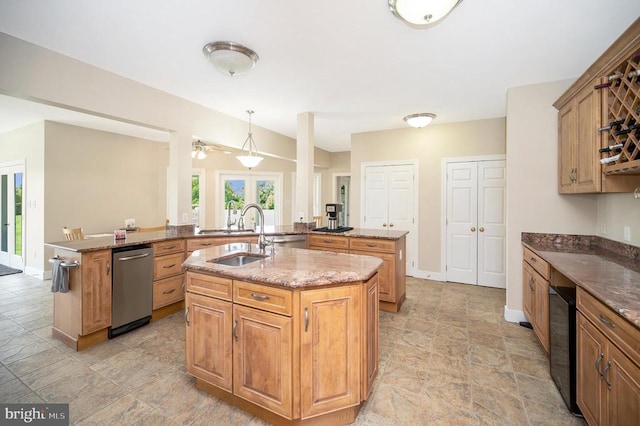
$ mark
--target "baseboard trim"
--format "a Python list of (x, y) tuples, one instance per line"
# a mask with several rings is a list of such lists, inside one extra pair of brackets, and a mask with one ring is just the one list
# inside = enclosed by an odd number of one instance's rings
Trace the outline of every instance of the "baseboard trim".
[(522, 310), (517, 310), (509, 309), (505, 304), (504, 311), (504, 319), (509, 322), (518, 323), (522, 321), (528, 321)]
[(24, 270), (24, 274), (30, 276), (43, 280), (50, 279), (51, 277), (51, 271), (44, 271), (36, 268), (30, 267), (25, 267)]
[(426, 271), (422, 271), (418, 270), (412, 275), (416, 278), (427, 279), (435, 281), (445, 281), (445, 275), (439, 272)]

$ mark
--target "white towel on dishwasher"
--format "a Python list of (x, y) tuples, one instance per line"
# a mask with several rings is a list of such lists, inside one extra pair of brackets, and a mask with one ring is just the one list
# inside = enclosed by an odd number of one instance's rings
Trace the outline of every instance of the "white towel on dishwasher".
[(53, 263), (52, 270), (52, 281), (51, 292), (58, 292), (65, 293), (69, 291), (69, 277), (68, 268), (62, 266), (63, 260), (59, 259), (55, 259)]

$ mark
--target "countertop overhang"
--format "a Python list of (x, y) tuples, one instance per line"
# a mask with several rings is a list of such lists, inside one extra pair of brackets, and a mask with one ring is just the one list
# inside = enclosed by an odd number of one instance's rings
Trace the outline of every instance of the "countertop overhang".
[(243, 243), (233, 243), (195, 251), (184, 261), (183, 266), (187, 271), (203, 272), (234, 279), (291, 288), (310, 287), (332, 285), (367, 280), (374, 275), (383, 263), (382, 259), (372, 256), (345, 254), (312, 250), (281, 247), (275, 247), (272, 255), (271, 248), (267, 248), (266, 253), (269, 257), (241, 266), (230, 266), (214, 263), (209, 261), (239, 253), (250, 252), (255, 254), (259, 253), (258, 245)]
[(551, 267), (593, 295), (640, 329), (640, 259), (632, 254), (623, 254), (603, 248), (597, 245), (598, 238), (577, 236), (585, 241), (578, 244), (567, 244), (565, 238), (558, 244), (534, 238), (527, 238), (523, 235), (523, 245), (532, 250), (550, 264)]

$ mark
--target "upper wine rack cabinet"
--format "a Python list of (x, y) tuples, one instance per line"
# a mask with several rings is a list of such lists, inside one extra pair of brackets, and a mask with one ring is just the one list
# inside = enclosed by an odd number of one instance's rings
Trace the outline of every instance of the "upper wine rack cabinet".
[(606, 103), (606, 116), (604, 121), (608, 124), (598, 129), (603, 133), (603, 147), (601, 151), (604, 156), (602, 160), (604, 174), (608, 175), (629, 173), (640, 174), (640, 48), (613, 69), (611, 73), (601, 79), (601, 83), (595, 88), (603, 90), (603, 98)]

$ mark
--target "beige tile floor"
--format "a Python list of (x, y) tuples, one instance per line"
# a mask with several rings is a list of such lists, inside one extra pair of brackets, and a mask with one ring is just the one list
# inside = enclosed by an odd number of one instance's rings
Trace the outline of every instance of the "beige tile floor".
[[(355, 425), (582, 425), (583, 421), (570, 415), (549, 376), (547, 360), (531, 331), (503, 320), (504, 290), (408, 278), (407, 300), (398, 314), (380, 313), (380, 372), (372, 394), (360, 412)], [(70, 423), (84, 425), (266, 425), (261, 421), (197, 389), (184, 369), (184, 326), (181, 314), (176, 314), (82, 352), (73, 351), (51, 337), (52, 309), (51, 283), (22, 275), (0, 276), (0, 402), (62, 402), (70, 404)]]

